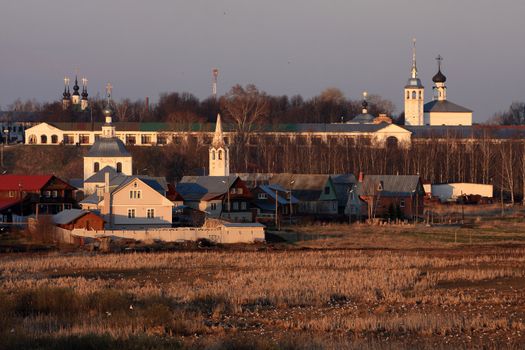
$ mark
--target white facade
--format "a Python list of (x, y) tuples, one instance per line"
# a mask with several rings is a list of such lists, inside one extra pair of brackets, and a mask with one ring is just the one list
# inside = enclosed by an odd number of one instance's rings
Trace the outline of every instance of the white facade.
[(472, 126), (472, 112), (428, 112), (424, 114), (424, 125), (438, 126), (442, 125), (451, 126), (456, 126), (460, 125), (465, 126)]

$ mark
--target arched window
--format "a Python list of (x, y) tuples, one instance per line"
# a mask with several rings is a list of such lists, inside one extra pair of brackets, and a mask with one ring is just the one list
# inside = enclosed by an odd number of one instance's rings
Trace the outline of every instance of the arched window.
[(416, 99), (416, 91), (412, 91), (412, 99)]
[(406, 99), (410, 99), (410, 93), (408, 90), (406, 93)]
[(58, 142), (58, 136), (56, 135), (52, 135), (51, 138), (51, 143), (53, 144), (57, 144)]
[(218, 159), (221, 160), (222, 160), (222, 150), (219, 150), (218, 153)]
[(215, 150), (212, 150), (212, 160), (215, 160), (216, 155), (215, 154)]
[(122, 171), (122, 164), (123, 163), (119, 162), (117, 164), (117, 170), (116, 168), (117, 173), (121, 173)]
[(36, 144), (37, 142), (37, 137), (34, 135), (30, 135), (29, 138), (29, 144)]
[(422, 99), (422, 91), (419, 91), (419, 99)]
[(41, 135), (41, 142), (42, 144), (46, 144), (47, 142), (47, 136), (45, 135)]
[(100, 166), (99, 162), (95, 162), (94, 165), (93, 170), (95, 173), (99, 171), (100, 170)]

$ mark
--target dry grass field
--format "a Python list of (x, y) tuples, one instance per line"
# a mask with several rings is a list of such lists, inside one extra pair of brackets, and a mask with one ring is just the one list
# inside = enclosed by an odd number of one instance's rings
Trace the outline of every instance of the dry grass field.
[(380, 349), (410, 348), (415, 349), (499, 348), (522, 349), (525, 343), (525, 252), (523, 223), (502, 220), (491, 224), (480, 223), (476, 228), (377, 227), (336, 225), (304, 227), (281, 232), (284, 236), (295, 237), (295, 243), (157, 253), (99, 254), (80, 252), (0, 254), (0, 348), (63, 349), (187, 349), (339, 349), (343, 348)]

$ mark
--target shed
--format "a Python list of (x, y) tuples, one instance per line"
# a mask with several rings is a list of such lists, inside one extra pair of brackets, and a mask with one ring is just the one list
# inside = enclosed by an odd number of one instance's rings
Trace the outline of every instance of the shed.
[(52, 219), (53, 223), (59, 227), (70, 230), (75, 229), (99, 230), (103, 230), (105, 221), (102, 217), (90, 211), (78, 209), (68, 209), (70, 210), (65, 210), (53, 216)]

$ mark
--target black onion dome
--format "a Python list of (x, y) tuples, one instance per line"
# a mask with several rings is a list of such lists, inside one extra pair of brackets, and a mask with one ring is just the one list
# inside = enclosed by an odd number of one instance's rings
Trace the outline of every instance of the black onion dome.
[(80, 88), (78, 84), (78, 81), (76, 77), (75, 79), (75, 83), (73, 87), (74, 92), (73, 95), (79, 95), (79, 92), (78, 92)]
[(88, 94), (86, 89), (84, 89), (81, 95), (83, 99), (87, 99), (88, 98)]
[(64, 88), (63, 97), (63, 99), (68, 99), (68, 93), (66, 89), (67, 88)]
[(433, 82), (436, 83), (445, 83), (446, 81), (446, 76), (442, 73), (440, 69), (439, 69), (437, 73), (432, 79)]

